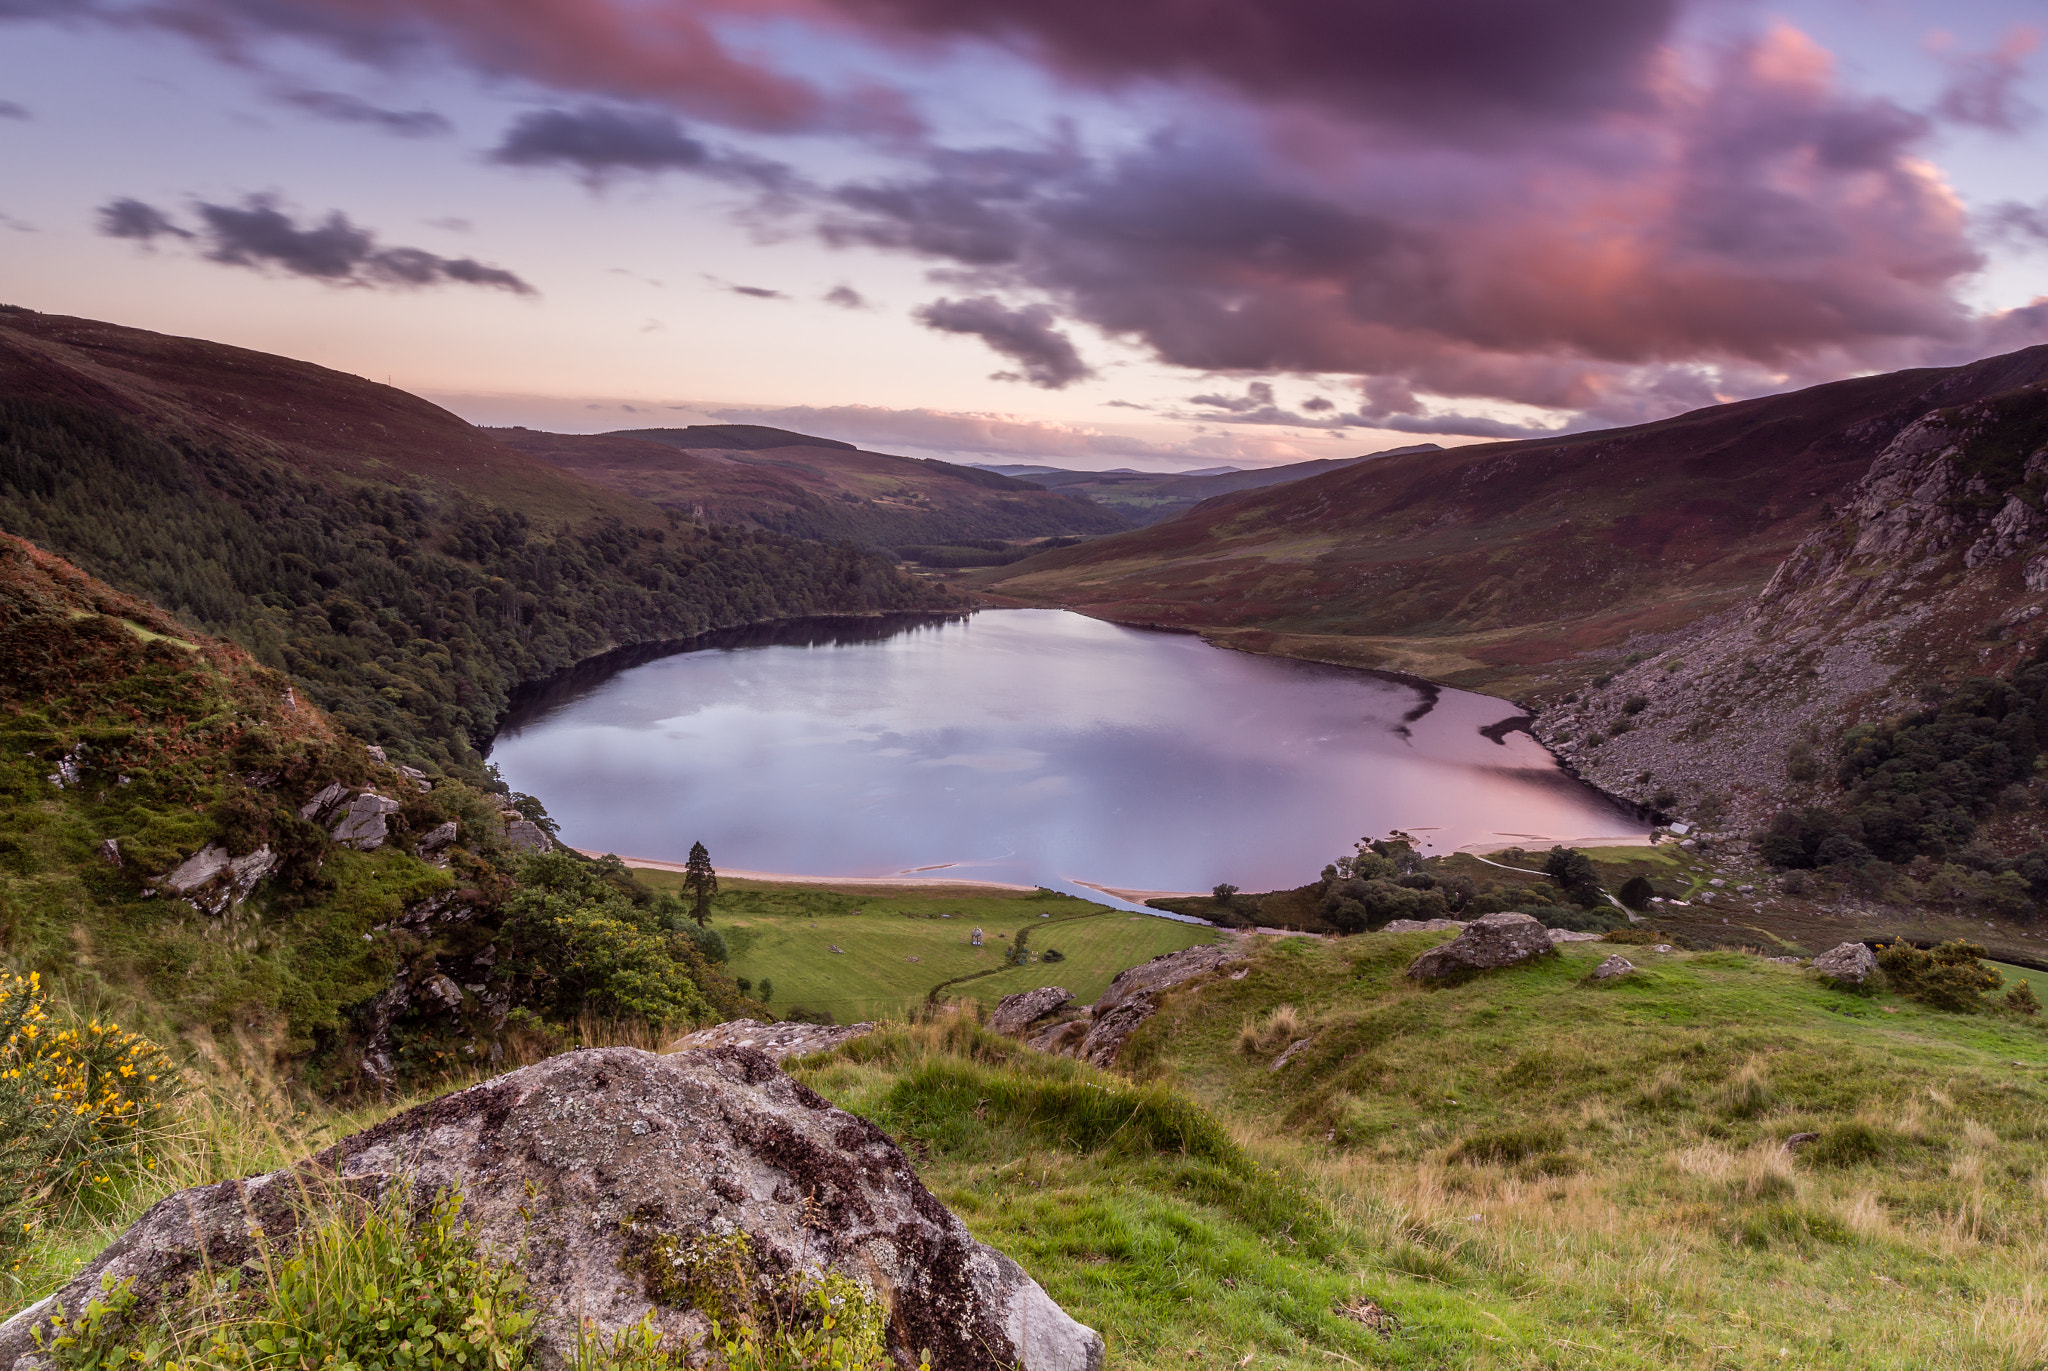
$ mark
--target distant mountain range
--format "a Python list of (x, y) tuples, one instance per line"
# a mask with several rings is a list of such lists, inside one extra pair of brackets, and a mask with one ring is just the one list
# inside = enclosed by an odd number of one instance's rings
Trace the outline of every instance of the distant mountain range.
[(1141, 472), (1126, 468), (1092, 471), (1039, 466), (991, 466), (984, 469), (1027, 480), (1062, 494), (1082, 495), (1125, 516), (1134, 525), (1154, 524), (1183, 513), (1213, 496), (1284, 484), (1378, 458), (1411, 453), (1442, 450), (1435, 444), (1423, 444), (1380, 451), (1346, 459), (1325, 459), (1250, 470), (1226, 466), (1170, 473)]

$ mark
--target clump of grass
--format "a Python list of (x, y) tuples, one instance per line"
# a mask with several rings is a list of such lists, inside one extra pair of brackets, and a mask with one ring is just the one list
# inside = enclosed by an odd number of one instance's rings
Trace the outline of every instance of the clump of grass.
[(1713, 1109), (1724, 1118), (1734, 1120), (1752, 1119), (1766, 1112), (1774, 1103), (1776, 1096), (1766, 1073), (1756, 1062), (1743, 1064), (1724, 1084), (1713, 1098)]
[(1238, 1050), (1246, 1054), (1270, 1055), (1283, 1049), (1302, 1037), (1303, 1026), (1297, 1006), (1290, 1004), (1281, 1004), (1258, 1021), (1247, 1017), (1241, 1026), (1238, 1041)]
[(1845, 1168), (1885, 1161), (1899, 1150), (1904, 1140), (1895, 1134), (1862, 1121), (1852, 1120), (1832, 1126), (1822, 1131), (1820, 1136), (1800, 1151), (1801, 1159), (1816, 1167)]

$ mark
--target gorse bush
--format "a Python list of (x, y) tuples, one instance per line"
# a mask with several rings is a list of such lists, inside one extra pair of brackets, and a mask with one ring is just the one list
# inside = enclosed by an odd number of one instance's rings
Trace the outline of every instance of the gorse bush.
[(258, 1273), (245, 1276), (246, 1267), (196, 1279), (189, 1293), (158, 1308), (153, 1322), (135, 1318), (136, 1296), (126, 1287), (108, 1288), (76, 1320), (55, 1319), (41, 1350), (57, 1371), (410, 1371), (518, 1371), (529, 1363), (535, 1313), (521, 1273), (481, 1251), (460, 1214), (461, 1196), (444, 1191), (417, 1225), (410, 1220), (403, 1185), (393, 1185), (375, 1206), (348, 1199), (304, 1235), (288, 1257), (277, 1243), (264, 1248)]
[(1980, 962), (1986, 948), (1954, 939), (1929, 951), (1901, 940), (1879, 948), (1877, 961), (1893, 991), (1946, 1011), (1969, 1012), (1983, 1007), (1982, 994), (1997, 989), (2003, 982), (2002, 974)]
[(27, 1241), (50, 1215), (74, 1204), (96, 1212), (114, 1207), (124, 1179), (155, 1167), (152, 1145), (163, 1122), (163, 1104), (174, 1079), (168, 1054), (148, 1039), (97, 1019), (75, 1028), (55, 1024), (39, 975), (19, 976), (0, 972), (0, 1123), (0, 1260)]

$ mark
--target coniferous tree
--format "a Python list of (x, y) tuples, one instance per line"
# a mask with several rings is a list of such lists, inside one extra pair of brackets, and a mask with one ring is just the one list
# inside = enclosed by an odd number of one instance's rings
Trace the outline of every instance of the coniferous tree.
[(684, 886), (693, 896), (693, 916), (699, 927), (708, 925), (712, 897), (718, 892), (717, 877), (704, 844), (700, 841), (693, 844), (687, 860)]

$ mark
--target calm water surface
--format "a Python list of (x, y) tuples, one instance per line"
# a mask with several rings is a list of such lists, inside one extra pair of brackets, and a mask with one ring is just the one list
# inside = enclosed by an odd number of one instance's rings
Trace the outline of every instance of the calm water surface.
[(1524, 732), (1482, 733), (1517, 712), (1500, 699), (1210, 647), (1196, 637), (1120, 627), (1062, 611), (1000, 609), (945, 623), (815, 623), (753, 633), (561, 685), (514, 711), (491, 754), (512, 788), (542, 796), (573, 846), (678, 862), (701, 839), (719, 867), (820, 875), (888, 875), (939, 868), (961, 876), (1062, 886), (1078, 881), (1150, 890), (1204, 890), (1224, 880), (1253, 891), (1301, 885), (1361, 836), (1405, 828), (1440, 853), (1467, 844), (1641, 834), (1643, 826), (1570, 777)]

